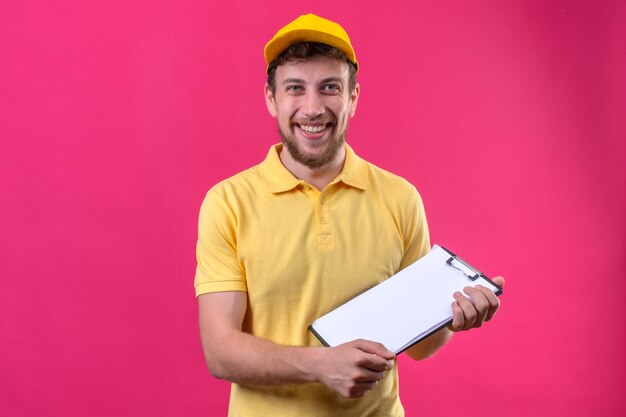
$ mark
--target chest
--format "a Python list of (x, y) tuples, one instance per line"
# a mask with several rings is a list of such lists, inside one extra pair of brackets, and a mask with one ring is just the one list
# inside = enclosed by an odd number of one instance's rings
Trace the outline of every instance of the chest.
[(271, 308), (306, 303), (311, 306), (308, 310), (312, 316), (320, 315), (384, 280), (397, 272), (403, 255), (402, 238), (402, 226), (391, 210), (386, 207), (383, 201), (360, 190), (345, 190), (337, 193), (312, 196), (305, 193), (293, 193), (275, 196), (247, 209), (238, 228), (238, 251), (241, 264), (245, 270), (249, 301), (255, 306), (272, 303), (264, 307)]

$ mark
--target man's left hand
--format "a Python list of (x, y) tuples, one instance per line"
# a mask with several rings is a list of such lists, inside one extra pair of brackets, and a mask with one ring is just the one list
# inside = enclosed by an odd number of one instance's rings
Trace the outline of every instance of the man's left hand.
[[(499, 307), (499, 299), (492, 291), (485, 287), (479, 285), (475, 287), (466, 287), (463, 291), (469, 298), (469, 299), (459, 292), (454, 293), (455, 300), (452, 304), (453, 322), (448, 328), (455, 332), (467, 330), (480, 327), (485, 321), (489, 321), (495, 314)], [(502, 277), (498, 276), (491, 280), (497, 285), (502, 287), (505, 281)]]

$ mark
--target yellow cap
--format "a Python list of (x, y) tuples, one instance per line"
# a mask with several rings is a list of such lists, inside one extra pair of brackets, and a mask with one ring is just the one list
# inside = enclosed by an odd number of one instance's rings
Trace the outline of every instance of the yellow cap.
[(268, 65), (279, 55), (290, 46), (302, 42), (316, 42), (326, 44), (336, 48), (345, 54), (348, 60), (355, 64), (358, 70), (358, 65), (353, 47), (346, 32), (340, 25), (336, 23), (313, 14), (307, 14), (299, 17), (279, 30), (274, 36), (266, 45), (264, 49), (265, 59)]

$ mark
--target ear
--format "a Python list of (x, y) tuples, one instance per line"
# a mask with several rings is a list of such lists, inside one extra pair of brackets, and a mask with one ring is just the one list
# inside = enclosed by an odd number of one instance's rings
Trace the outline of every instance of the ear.
[(272, 117), (277, 118), (276, 104), (274, 95), (271, 90), (267, 82), (266, 81), (264, 88), (264, 92), (266, 104), (268, 111)]
[(350, 109), (349, 114), (352, 118), (355, 114), (358, 101), (358, 99), (360, 92), (360, 87), (359, 83), (356, 83), (354, 90), (350, 93)]

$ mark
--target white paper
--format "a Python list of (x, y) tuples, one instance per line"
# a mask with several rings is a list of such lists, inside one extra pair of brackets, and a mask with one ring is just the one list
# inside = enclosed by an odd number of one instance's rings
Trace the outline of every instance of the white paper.
[[(452, 267), (445, 262), (452, 256), (441, 247), (434, 245), (432, 250), (425, 256), (380, 284), (368, 290), (334, 310), (316, 320), (311, 327), (330, 346), (336, 346), (357, 339), (364, 339), (382, 343), (388, 350), (399, 353), (447, 322), (452, 318), (451, 304), (454, 300), (453, 294), (467, 286), (482, 285), (496, 292), (500, 289), (482, 277), (471, 281), (462, 270)], [(460, 264), (454, 261), (455, 267)]]

